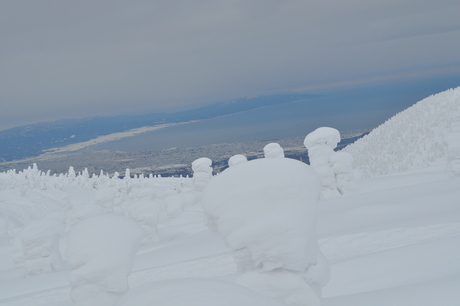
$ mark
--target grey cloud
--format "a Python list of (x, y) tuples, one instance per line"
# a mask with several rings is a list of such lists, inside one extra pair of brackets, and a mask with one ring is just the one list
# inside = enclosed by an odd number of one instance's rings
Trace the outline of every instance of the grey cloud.
[(418, 72), (446, 66), (460, 65), (459, 55), (454, 51), (460, 49), (460, 19), (457, 15), (460, 8), (458, 1), (443, 0), (439, 1), (419, 0), (370, 2), (361, 0), (341, 1), (262, 0), (254, 1), (67, 1), (10, 1), (3, 3), (0, 13), (0, 38), (2, 42), (0, 57), (0, 96), (2, 107), (0, 128), (36, 121), (78, 116), (108, 115), (129, 111), (154, 110), (195, 104), (300, 87), (406, 72)]

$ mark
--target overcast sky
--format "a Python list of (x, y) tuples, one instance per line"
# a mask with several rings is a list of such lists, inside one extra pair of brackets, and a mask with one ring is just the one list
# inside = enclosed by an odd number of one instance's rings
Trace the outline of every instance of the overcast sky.
[(445, 73), (460, 68), (460, 0), (390, 0), (380, 1), (358, 0), (323, 0), (319, 1), (283, 0), (252, 0), (114, 1), (49, 1), (19, 1), (2, 1), (0, 11), (0, 129), (42, 121), (74, 117), (155, 111), (167, 108), (197, 105), (234, 98), (307, 88), (317, 88), (339, 83), (362, 82), (381, 78)]

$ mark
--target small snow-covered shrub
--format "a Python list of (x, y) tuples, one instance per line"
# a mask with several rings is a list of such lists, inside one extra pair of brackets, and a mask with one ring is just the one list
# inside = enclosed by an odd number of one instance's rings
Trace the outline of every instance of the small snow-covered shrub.
[(244, 163), (248, 161), (246, 156), (245, 156), (241, 154), (236, 154), (238, 155), (233, 155), (228, 161), (229, 168), (239, 164)]
[(265, 158), (283, 158), (285, 157), (283, 148), (277, 143), (268, 143), (263, 149)]
[[(237, 280), (245, 286), (282, 300), (289, 305), (319, 305), (318, 297), (314, 293), (319, 291), (311, 287), (318, 284), (325, 285), (323, 280), (328, 278), (328, 266), (319, 260), (320, 258), (315, 229), (316, 223), (316, 208), (321, 186), (320, 178), (308, 165), (292, 159), (282, 158), (265, 158), (247, 162), (227, 169), (211, 181), (203, 192), (202, 205), (204, 210), (210, 217), (219, 233), (224, 237), (226, 242), (232, 249), (239, 273)], [(292, 286), (283, 283), (287, 278)], [(318, 270), (314, 272), (309, 272), (310, 268)]]
[(321, 196), (324, 198), (328, 198), (338, 196), (337, 184), (334, 172), (329, 163), (329, 159), (334, 153), (334, 149), (340, 141), (340, 134), (338, 130), (328, 127), (321, 127), (310, 133), (305, 137), (304, 144), (308, 151), (309, 160), (312, 167), (321, 178), (322, 184)]
[(69, 276), (71, 288), (71, 298), (74, 304), (78, 306), (114, 305), (117, 301), (128, 289), (128, 282), (127, 277), (131, 273), (134, 257), (140, 245), (143, 235), (142, 229), (133, 221), (126, 217), (110, 215), (102, 215), (89, 218), (82, 221), (69, 233), (69, 239), (66, 253), (68, 262), (73, 270)]
[(193, 178), (193, 183), (195, 190), (200, 191), (201, 191), (206, 187), (207, 183), (211, 180), (212, 176), (212, 160), (208, 158), (204, 157), (202, 157), (192, 162)]

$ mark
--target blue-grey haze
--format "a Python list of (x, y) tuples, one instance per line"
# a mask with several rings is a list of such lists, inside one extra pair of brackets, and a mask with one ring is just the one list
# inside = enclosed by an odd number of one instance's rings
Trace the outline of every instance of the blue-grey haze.
[(390, 81), (365, 85), (345, 87), (315, 92), (318, 96), (313, 98), (297, 102), (279, 104), (249, 111), (173, 127), (95, 146), (94, 149), (102, 149), (126, 151), (145, 151), (165, 149), (173, 147), (190, 147), (215, 143), (246, 141), (254, 140), (271, 141), (284, 138), (304, 136), (315, 129), (322, 126), (330, 126), (343, 131), (372, 128), (382, 123), (392, 116), (428, 96), (450, 88), (460, 86), (460, 75), (447, 76), (434, 78)]

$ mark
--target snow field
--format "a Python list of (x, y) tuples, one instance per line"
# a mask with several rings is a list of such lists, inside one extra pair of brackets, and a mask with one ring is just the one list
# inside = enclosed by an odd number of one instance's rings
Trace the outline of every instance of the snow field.
[[(460, 298), (458, 289), (460, 275), (458, 262), (460, 229), (459, 182), (457, 178), (450, 178), (444, 171), (444, 165), (404, 173), (378, 177), (361, 182), (353, 194), (321, 202), (318, 209), (317, 233), (319, 246), (331, 265), (331, 279), (323, 289), (322, 305), (332, 306), (353, 305), (413, 305), (428, 306), (440, 304), (448, 306), (457, 305)], [(203, 218), (199, 216), (199, 207), (185, 207), (184, 213), (172, 220), (160, 224), (158, 234), (166, 238), (155, 245), (144, 245), (134, 258), (134, 269), (128, 279), (131, 290), (154, 281), (173, 280), (187, 278), (205, 278), (230, 281), (234, 281), (236, 269), (231, 252), (219, 236), (208, 231), (205, 226)], [(13, 275), (11, 261), (9, 267), (3, 266), (1, 273), (4, 279), (0, 287), (0, 303), (6, 305), (70, 305), (68, 278), (69, 270), (38, 275), (26, 278)], [(3, 246), (0, 253), (2, 257), (11, 256), (11, 246)], [(179, 231), (181, 235), (170, 235)]]
[[(314, 160), (316, 155), (321, 163), (313, 167), (322, 179), (323, 188), (332, 186), (344, 196), (324, 196), (315, 207), (321, 183), (309, 167), (299, 162), (283, 158), (267, 158), (248, 162), (241, 157), (219, 176), (212, 177), (212, 163), (208, 158), (199, 159), (192, 166), (195, 173), (193, 178), (130, 177), (128, 169), (124, 180), (101, 173), (90, 176), (86, 170), (77, 174), (71, 166), (68, 174), (54, 175), (40, 171), (36, 165), (19, 173), (12, 170), (0, 175), (0, 305), (112, 305), (118, 301), (120, 305), (148, 305), (151, 301), (166, 305), (203, 305), (320, 305), (332, 306), (389, 305), (458, 305), (460, 278), (460, 182), (457, 173), (457, 124), (459, 116), (460, 94), (458, 88), (425, 99), (398, 115), (346, 150), (353, 155), (332, 152), (337, 137), (333, 129), (321, 128), (318, 136), (306, 138), (306, 145)], [(367, 178), (352, 188), (346, 187), (354, 161)], [(221, 237), (207, 229), (201, 203), (211, 224)], [(334, 176), (322, 176), (325, 166)], [(326, 160), (318, 152), (330, 152)]]

